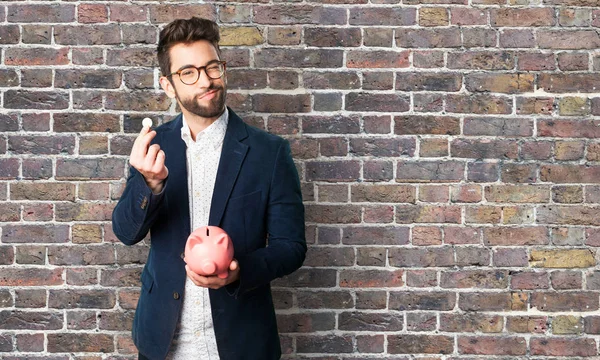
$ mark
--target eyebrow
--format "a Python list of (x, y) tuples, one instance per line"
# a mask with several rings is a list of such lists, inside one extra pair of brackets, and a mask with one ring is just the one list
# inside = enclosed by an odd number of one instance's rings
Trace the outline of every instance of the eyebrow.
[[(192, 64), (187, 64), (180, 67), (180, 68), (175, 71), (176, 72), (189, 68), (196, 68), (198, 67)], [(220, 61), (219, 59), (213, 59), (206, 63), (205, 65), (199, 67), (205, 67), (210, 65), (214, 63), (216, 63)]]

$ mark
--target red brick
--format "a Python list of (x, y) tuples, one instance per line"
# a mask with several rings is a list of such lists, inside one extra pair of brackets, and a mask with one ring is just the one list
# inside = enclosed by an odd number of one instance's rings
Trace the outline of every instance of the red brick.
[(38, 4), (28, 4), (26, 5), (9, 5), (7, 8), (7, 18), (8, 22), (29, 23), (34, 23), (39, 22), (42, 18), (45, 22), (52, 23), (71, 22), (75, 21), (75, 5), (57, 4), (46, 5)]
[(54, 27), (54, 34), (56, 43), (64, 45), (117, 45), (121, 43), (121, 35), (119, 27), (117, 24), (109, 24), (107, 25), (79, 26), (70, 26), (62, 25)]
[(463, 270), (459, 271), (450, 271), (441, 273), (440, 284), (441, 288), (473, 288), (496, 289), (500, 289), (507, 288), (509, 283), (508, 274), (508, 270)]
[(64, 243), (69, 241), (69, 226), (65, 225), (59, 225), (47, 224), (39, 225), (4, 225), (2, 228), (2, 242), (7, 243)]
[(514, 297), (515, 293), (501, 292), (485, 292), (473, 293), (461, 292), (459, 295), (459, 308), (465, 311), (505, 311), (513, 309), (515, 310), (515, 299)]
[(92, 352), (109, 353), (114, 351), (114, 341), (113, 336), (109, 334), (81, 333), (63, 334), (59, 333), (57, 334), (48, 334), (47, 339), (47, 348), (48, 352)]
[(309, 314), (279, 314), (277, 317), (279, 331), (286, 333), (310, 333), (318, 331), (324, 331), (333, 330), (335, 326), (335, 318), (333, 313), (313, 313)]
[(406, 156), (413, 157), (416, 145), (415, 139), (409, 138), (377, 139), (367, 138), (355, 138), (350, 140), (350, 147), (349, 152), (354, 156), (394, 157)]
[(395, 35), (396, 45), (406, 48), (457, 48), (461, 46), (461, 34), (459, 29), (447, 28), (449, 29), (403, 29), (401, 28), (396, 30)]
[[(530, 29), (503, 29), (499, 35), (499, 43), (502, 48), (535, 48), (536, 46), (534, 31)], [(552, 54), (539, 54), (542, 61), (546, 60), (550, 63), (549, 67), (554, 65), (554, 58)], [(526, 56), (532, 56), (535, 54), (531, 54), (523, 53), (524, 59), (519, 55), (518, 59), (519, 63), (529, 63), (530, 59)], [(542, 64), (531, 64), (531, 66), (544, 68), (545, 64), (541, 63)]]
[(397, 164), (397, 176), (396, 181), (401, 182), (446, 182), (459, 181), (463, 179), (465, 163), (457, 161), (420, 161), (416, 162), (400, 161)]
[(0, 286), (54, 286), (61, 285), (65, 282), (62, 279), (63, 269), (59, 268), (49, 270), (51, 269), (15, 268), (5, 268), (0, 276)]
[(254, 56), (256, 66), (263, 68), (278, 67), (286, 63), (286, 67), (299, 68), (338, 68), (343, 66), (343, 54), (341, 50), (319, 49), (291, 49), (265, 48), (255, 52)]
[(559, 53), (558, 56), (558, 65), (561, 70), (565, 71), (569, 71), (588, 70), (589, 66), (589, 55), (586, 53)]
[(555, 292), (533, 292), (531, 300), (531, 308), (535, 307), (540, 311), (556, 312), (569, 311), (593, 311), (598, 310), (598, 298), (597, 293), (589, 292), (569, 292), (565, 293)]
[(549, 202), (551, 193), (549, 187), (543, 185), (539, 186), (531, 185), (493, 185), (485, 187), (485, 196), (487, 200), (491, 202), (512, 203), (545, 203)]
[(158, 65), (155, 50), (151, 48), (142, 48), (126, 48), (122, 49), (116, 48), (107, 49), (107, 59), (106, 61), (107, 65), (116, 66), (125, 66), (152, 67)]
[(525, 355), (527, 352), (527, 346), (525, 338), (521, 337), (491, 336), (458, 336), (458, 353), (484, 355)]
[(300, 336), (296, 337), (296, 349), (297, 353), (331, 353), (335, 354), (344, 353), (351, 353), (353, 350), (353, 337), (348, 335), (311, 335), (307, 336)]
[(544, 227), (499, 227), (495, 228), (485, 228), (483, 231), (483, 239), (485, 245), (498, 246), (523, 245), (543, 245), (549, 243), (549, 238), (548, 229)]
[(451, 332), (472, 332), (495, 333), (501, 332), (504, 324), (502, 316), (472, 313), (443, 313), (440, 317), (440, 330)]
[(508, 183), (525, 183), (529, 184), (537, 182), (537, 168), (538, 168), (536, 164), (504, 164), (501, 170), (501, 178), (503, 182)]
[(257, 112), (276, 113), (295, 113), (310, 112), (311, 102), (311, 98), (309, 94), (293, 95), (265, 94), (256, 94), (252, 96), (253, 104), (253, 110)]
[(317, 133), (340, 134), (345, 134), (360, 133), (360, 121), (358, 117), (354, 116), (332, 115), (334, 116), (308, 116), (302, 118), (302, 131), (305, 133)]
[(483, 9), (473, 8), (469, 8), (454, 7), (450, 8), (451, 18), (451, 24), (463, 26), (468, 25), (487, 25), (487, 12)]
[(346, 66), (349, 68), (404, 68), (409, 67), (409, 59), (410, 51), (393, 51), (375, 50), (377, 51), (369, 50), (352, 50), (347, 53), (347, 59)]
[(515, 64), (515, 55), (511, 52), (502, 52), (498, 51), (494, 52), (490, 51), (473, 51), (469, 52), (464, 52), (448, 53), (448, 68), (457, 69), (490, 70), (510, 70), (514, 68)]
[(338, 329), (345, 331), (402, 331), (404, 319), (402, 314), (388, 313), (377, 313), (355, 312), (343, 312), (338, 315)]
[(592, 356), (597, 355), (596, 344), (595, 340), (590, 338), (570, 338), (548, 337), (541, 338), (531, 338), (530, 343), (531, 355), (556, 356)]
[(185, 18), (191, 14), (195, 16), (208, 19), (214, 21), (216, 20), (216, 10), (214, 5), (210, 4), (187, 5), (183, 4), (160, 4), (158, 5), (153, 5), (149, 6), (150, 16), (150, 21), (153, 23), (167, 23), (180, 18)]
[(322, 28), (306, 27), (304, 30), (304, 34), (305, 44), (309, 46), (326, 47), (356, 47), (361, 45), (362, 37), (360, 28)]
[(350, 14), (349, 23), (352, 25), (374, 25), (397, 26), (405, 26), (416, 25), (416, 9), (407, 7), (366, 7), (362, 8), (358, 8), (350, 9)]
[(444, 139), (435, 139), (429, 138), (431, 139), (420, 139), (420, 144), (419, 155), (422, 157), (443, 157), (449, 155), (448, 148), (448, 140)]
[(365, 46), (382, 47), (391, 47), (393, 42), (393, 29), (389, 28), (383, 28), (365, 27), (363, 31), (363, 43)]
[[(18, 25), (4, 25), (0, 27), (0, 44), (16, 44), (19, 42), (20, 32)], [(24, 32), (23, 36), (24, 36), (23, 42), (27, 44), (27, 36), (25, 33), (28, 28), (24, 26)]]
[(511, 274), (511, 281), (510, 285), (512, 289), (526, 290), (547, 289), (549, 288), (549, 277), (547, 272), (541, 272), (526, 271), (522, 272), (516, 272)]
[(444, 227), (444, 244), (480, 244), (481, 230), (477, 228), (468, 227)]
[(306, 206), (306, 222), (313, 222), (329, 224), (334, 223), (360, 223), (361, 219), (361, 206), (341, 205), (324, 205), (310, 204)]
[(509, 159), (518, 159), (518, 144), (516, 141), (508, 140), (496, 140), (484, 139), (480, 140), (462, 139), (452, 140), (450, 147), (450, 152), (453, 157), (460, 158), (468, 158), (477, 159), (486, 158)]
[(414, 50), (413, 53), (413, 66), (417, 68), (435, 68), (444, 67), (444, 54), (442, 51), (434, 50)]
[(110, 20), (116, 22), (145, 22), (147, 18), (147, 14), (146, 7), (140, 5), (122, 4), (115, 4), (109, 3), (110, 13)]
[(404, 95), (400, 94), (378, 94), (362, 92), (360, 93), (349, 93), (345, 95), (345, 100), (346, 110), (363, 112), (367, 111), (384, 112), (407, 112), (410, 108), (410, 99)]
[(600, 121), (579, 119), (577, 120), (551, 119), (545, 120), (538, 120), (538, 136), (559, 137), (572, 137), (595, 138), (600, 137), (600, 131), (599, 129)]
[(69, 107), (69, 96), (67, 92), (49, 91), (35, 91), (13, 90), (9, 90), (4, 93), (4, 108), (25, 109), (31, 109), (52, 110), (65, 109)]
[(537, 33), (538, 44), (540, 48), (545, 49), (581, 50), (584, 49), (595, 49), (600, 47), (600, 35), (593, 30), (572, 30), (568, 31), (548, 30), (539, 30)]
[(341, 270), (339, 276), (340, 277), (339, 284), (340, 287), (364, 288), (367, 287), (401, 287), (403, 284), (402, 276), (403, 272), (402, 270), (389, 271), (385, 270)]
[(318, 247), (309, 247), (307, 252), (308, 256), (304, 264), (307, 266), (319, 267), (320, 266), (336, 266), (340, 267), (347, 266), (353, 266), (355, 262), (355, 258), (354, 249), (349, 248), (324, 247), (320, 246)]
[(391, 248), (388, 255), (390, 265), (396, 267), (447, 267), (455, 265), (453, 250), (449, 247), (435, 247), (431, 248)]
[(355, 89), (360, 88), (360, 77), (354, 72), (321, 72), (307, 71), (302, 74), (304, 86), (311, 89)]
[(108, 22), (108, 9), (106, 5), (102, 4), (80, 4), (78, 7), (78, 23), (99, 23)]
[(287, 25), (290, 24), (309, 24), (332, 25), (340, 25), (346, 23), (346, 9), (322, 6), (298, 5), (260, 5), (253, 8), (254, 12), (253, 21), (259, 24)]
[(388, 335), (388, 346), (387, 351), (391, 354), (413, 354), (417, 353), (422, 354), (451, 354), (454, 350), (454, 339), (448, 336), (434, 335)]
[(475, 95), (448, 95), (446, 98), (446, 111), (453, 113), (463, 113), (486, 114), (510, 114), (512, 111), (512, 99), (502, 96), (498, 96), (483, 94), (477, 94)]
[(506, 8), (504, 9), (493, 9), (490, 11), (491, 23), (492, 26), (501, 27), (530, 27), (553, 26), (556, 22), (554, 11), (552, 8)]
[(345, 245), (404, 245), (409, 243), (409, 227), (383, 227), (379, 226), (373, 227), (366, 226), (364, 227), (347, 227), (343, 228), (343, 234), (342, 243)]
[(439, 72), (432, 73), (422, 72), (412, 72), (408, 73), (402, 72), (396, 74), (396, 90), (405, 91), (435, 91), (456, 92), (460, 90), (462, 85), (462, 75), (457, 73)]
[(13, 330), (60, 330), (63, 326), (63, 315), (56, 312), (38, 312), (6, 310), (7, 311), (0, 311), (0, 320), (3, 325), (3, 329)]
[(50, 182), (44, 183), (16, 183), (10, 185), (11, 200), (34, 200), (75, 201), (75, 184)]

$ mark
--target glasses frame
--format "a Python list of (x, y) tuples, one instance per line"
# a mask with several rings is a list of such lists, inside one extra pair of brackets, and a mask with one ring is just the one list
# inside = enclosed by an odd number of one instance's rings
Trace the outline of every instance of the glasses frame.
[[(182, 68), (177, 71), (170, 74), (166, 75), (167, 79), (177, 74), (181, 82), (186, 85), (193, 85), (197, 83), (200, 78), (201, 73), (203, 70), (207, 77), (212, 80), (216, 80), (222, 78), (226, 71), (226, 61), (215, 60), (208, 63), (207, 65), (203, 66), (196, 67), (192, 65)], [(182, 80), (181, 76), (181, 72), (192, 68), (196, 69), (198, 73), (197, 77), (195, 81), (191, 83), (187, 83)], [(221, 74), (217, 77), (212, 77), (207, 73), (206, 68), (211, 66), (215, 64), (218, 64), (222, 66)]]

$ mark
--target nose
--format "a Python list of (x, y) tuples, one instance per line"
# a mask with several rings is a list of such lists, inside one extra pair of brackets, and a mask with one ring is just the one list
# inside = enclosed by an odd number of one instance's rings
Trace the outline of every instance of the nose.
[(202, 88), (206, 88), (210, 87), (211, 83), (211, 79), (208, 76), (204, 70), (201, 70), (199, 74), (199, 77), (197, 83), (196, 81), (196, 85)]

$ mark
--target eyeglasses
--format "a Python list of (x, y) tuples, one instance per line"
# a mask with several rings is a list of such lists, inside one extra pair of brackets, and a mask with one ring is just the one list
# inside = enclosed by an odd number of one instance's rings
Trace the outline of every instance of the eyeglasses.
[(215, 60), (204, 66), (197, 67), (191, 66), (181, 69), (166, 76), (167, 77), (171, 77), (176, 74), (177, 74), (182, 82), (187, 85), (192, 85), (196, 83), (199, 79), (201, 70), (205, 70), (204, 71), (209, 79), (215, 80), (222, 77), (225, 71), (226, 67), (226, 61), (219, 61)]

